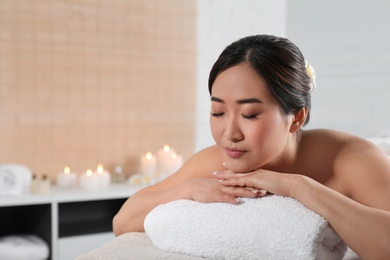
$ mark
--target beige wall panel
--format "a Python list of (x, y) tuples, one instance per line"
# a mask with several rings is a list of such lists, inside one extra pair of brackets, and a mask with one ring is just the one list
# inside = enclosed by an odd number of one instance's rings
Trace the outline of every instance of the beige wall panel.
[(71, 1), (59, 0), (1, 0), (0, 8), (0, 163), (22, 163), (39, 175), (47, 174), (54, 180), (55, 174), (67, 165), (78, 173), (103, 163), (110, 171), (118, 164), (129, 174), (136, 172), (139, 157), (147, 151), (156, 151), (168, 143), (187, 159), (194, 149), (195, 116), (196, 40), (196, 1), (166, 0), (156, 1), (116, 0), (110, 1), (88, 0)]

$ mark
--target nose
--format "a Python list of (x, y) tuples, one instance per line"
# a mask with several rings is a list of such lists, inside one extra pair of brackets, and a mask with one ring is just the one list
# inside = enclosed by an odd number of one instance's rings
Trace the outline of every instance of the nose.
[(230, 121), (229, 119), (226, 125), (224, 133), (224, 137), (228, 140), (234, 142), (238, 142), (244, 139), (244, 136), (238, 124), (235, 119), (231, 119)]

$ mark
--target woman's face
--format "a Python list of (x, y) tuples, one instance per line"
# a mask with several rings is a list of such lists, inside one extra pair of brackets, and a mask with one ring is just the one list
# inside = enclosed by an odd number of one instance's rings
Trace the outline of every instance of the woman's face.
[(275, 97), (271, 94), (262, 78), (252, 69), (248, 63), (241, 63), (224, 71), (217, 76), (212, 88), (210, 124), (213, 137), (223, 156), (227, 168), (237, 172), (248, 172), (267, 165), (271, 165), (283, 159), (283, 154), (290, 134), (289, 130), (293, 120), (293, 116), (288, 116), (283, 113)]

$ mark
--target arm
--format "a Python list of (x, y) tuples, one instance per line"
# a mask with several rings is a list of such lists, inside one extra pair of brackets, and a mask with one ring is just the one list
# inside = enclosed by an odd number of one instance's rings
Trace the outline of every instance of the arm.
[[(306, 199), (308, 203), (315, 204), (317, 199), (319, 204), (325, 206), (319, 208), (319, 214), (325, 217), (340, 236), (356, 253), (364, 259), (390, 259), (390, 250), (389, 246), (390, 240), (390, 161), (388, 157), (381, 152), (373, 145), (366, 145), (363, 143), (355, 143), (344, 148), (335, 161), (334, 168), (337, 175), (344, 187), (348, 187), (349, 192), (348, 197), (342, 195), (329, 189), (324, 195), (329, 197), (330, 200), (326, 202), (324, 197), (320, 197), (316, 196), (313, 200)], [(325, 189), (326, 187), (319, 185), (318, 190)], [(317, 187), (313, 190), (307, 192), (316, 193)], [(315, 187), (310, 185), (305, 187), (311, 187)]]
[(237, 204), (236, 195), (241, 194), (250, 197), (254, 197), (257, 195), (244, 188), (238, 189), (224, 186), (219, 183), (212, 173), (215, 171), (223, 170), (222, 159), (216, 147), (210, 147), (196, 154), (185, 163), (181, 169), (163, 181), (155, 185), (142, 189), (127, 200), (113, 219), (113, 232), (117, 236), (123, 233), (135, 231), (142, 232), (144, 231), (143, 223), (146, 216), (150, 211), (158, 205), (181, 199), (189, 199), (204, 202), (225, 202)]
[[(297, 178), (297, 185), (291, 196), (297, 199), (307, 207), (316, 212), (327, 220), (344, 242), (360, 256), (364, 259), (389, 259), (390, 255), (389, 243), (390, 239), (390, 215), (389, 211), (364, 205), (345, 196), (305, 176), (300, 176), (302, 179)], [(360, 192), (367, 193), (362, 188)]]
[(348, 197), (304, 175), (288, 174), (259, 170), (249, 174), (235, 176), (228, 172), (222, 173), (218, 175), (224, 185), (251, 187), (261, 189), (265, 189), (274, 194), (293, 197), (310, 209), (327, 219), (332, 227), (348, 246), (364, 259), (390, 259), (390, 250), (389, 246), (390, 236), (390, 160), (376, 149), (367, 147), (356, 152), (356, 146), (352, 151), (347, 149), (340, 154), (334, 166), (335, 175), (343, 186), (348, 187)]

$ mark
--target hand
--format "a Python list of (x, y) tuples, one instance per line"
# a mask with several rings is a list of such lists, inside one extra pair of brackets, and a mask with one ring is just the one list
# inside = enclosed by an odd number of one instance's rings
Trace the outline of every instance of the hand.
[(226, 187), (245, 187), (251, 189), (258, 189), (258, 196), (264, 196), (264, 190), (276, 195), (285, 196), (290, 196), (290, 189), (292, 186), (292, 181), (295, 179), (293, 174), (287, 174), (260, 169), (247, 173), (236, 173), (230, 170), (225, 171), (214, 174), (218, 180), (218, 182)]
[(201, 202), (224, 202), (234, 204), (239, 204), (239, 197), (257, 197), (257, 190), (253, 191), (245, 187), (231, 186), (222, 185), (217, 179), (213, 178), (198, 178), (196, 179), (192, 179), (187, 182), (188, 187), (190, 194), (190, 199)]

